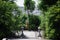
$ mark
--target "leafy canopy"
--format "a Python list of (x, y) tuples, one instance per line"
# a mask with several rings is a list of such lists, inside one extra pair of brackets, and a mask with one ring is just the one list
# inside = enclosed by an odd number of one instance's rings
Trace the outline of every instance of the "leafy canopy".
[(30, 10), (32, 12), (34, 10), (35, 6), (35, 2), (31, 0), (24, 0), (24, 4), (25, 10)]

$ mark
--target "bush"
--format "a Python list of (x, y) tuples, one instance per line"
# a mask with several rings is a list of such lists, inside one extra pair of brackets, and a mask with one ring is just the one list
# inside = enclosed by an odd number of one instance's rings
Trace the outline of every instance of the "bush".
[(40, 24), (40, 20), (38, 16), (34, 15), (30, 15), (29, 20), (29, 29), (32, 30), (38, 30), (38, 28)]

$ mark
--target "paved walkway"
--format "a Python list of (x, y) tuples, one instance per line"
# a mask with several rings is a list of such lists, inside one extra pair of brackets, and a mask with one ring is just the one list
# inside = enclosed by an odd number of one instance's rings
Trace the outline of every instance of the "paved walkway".
[(45, 40), (43, 39), (41, 37), (39, 38), (35, 39), (37, 38), (33, 39), (35, 38), (31, 39), (7, 39), (10, 40)]
[[(35, 31), (29, 31), (25, 30), (24, 32), (23, 30), (24, 35), (28, 37), (29, 38), (38, 38), (39, 32)], [(17, 32), (19, 33), (14, 33), (18, 36), (19, 34), (20, 36), (22, 32), (20, 31)], [(44, 33), (40, 32), (42, 36), (42, 34)]]
[[(24, 35), (28, 37), (28, 39), (7, 39), (10, 40), (46, 40), (41, 37), (38, 37), (38, 35), (39, 35), (37, 31), (24, 31), (24, 33), (23, 31)], [(21, 35), (21, 31), (17, 32), (19, 33), (14, 33), (18, 36), (19, 35)], [(42, 35), (42, 32), (41, 33)]]

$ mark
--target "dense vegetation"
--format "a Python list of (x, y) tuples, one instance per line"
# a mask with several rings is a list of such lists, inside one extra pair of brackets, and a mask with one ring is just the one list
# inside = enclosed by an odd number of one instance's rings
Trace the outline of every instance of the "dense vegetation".
[(14, 35), (11, 31), (12, 29), (10, 28), (14, 26), (12, 25), (16, 23), (14, 23), (16, 19), (17, 20), (19, 18), (15, 19), (17, 15), (16, 15), (14, 19), (14, 14), (12, 12), (15, 10), (17, 10), (17, 12), (21, 12), (19, 11), (18, 10), (18, 9), (16, 5), (13, 1), (4, 0), (0, 0), (0, 40), (3, 38), (8, 37), (10, 37)]
[[(11, 32), (15, 30), (16, 31), (20, 30), (23, 25), (26, 28), (26, 19), (27, 19), (27, 15), (22, 13), (21, 10), (18, 7), (14, 1), (14, 0), (0, 0), (0, 40), (3, 38), (10, 38), (11, 36), (12, 38), (15, 37), (15, 34)], [(35, 15), (31, 15), (29, 13), (30, 17), (28, 17), (30, 22), (29, 22), (30, 23), (29, 25), (30, 25), (30, 28), (31, 30), (35, 30), (36, 28), (34, 27), (39, 26), (40, 23), (40, 20), (39, 19), (38, 16), (35, 16)], [(34, 5), (34, 1), (31, 1), (28, 5), (30, 4), (31, 7), (27, 9), (30, 9), (31, 11), (30, 12), (32, 12), (33, 11), (35, 6), (31, 6)], [(37, 23), (38, 25), (35, 25)], [(36, 21), (36, 23), (34, 21)], [(33, 4), (31, 5), (31, 4)], [(32, 23), (32, 22), (34, 22)], [(33, 9), (32, 8), (33, 8)], [(39, 23), (38, 23), (39, 22)], [(34, 29), (35, 28), (35, 29)]]
[[(21, 27), (23, 26), (24, 27), (29, 30), (34, 30), (34, 31), (38, 30), (39, 25), (41, 29), (44, 30), (44, 37), (50, 39), (55, 40), (59, 40), (60, 38), (60, 31), (59, 33), (60, 29), (60, 0), (39, 0), (38, 8), (42, 11), (40, 15), (41, 16), (34, 15), (29, 13), (32, 13), (34, 11), (35, 7), (35, 2), (31, 0), (24, 0), (24, 7), (27, 12), (27, 14), (22, 13), (20, 9), (18, 7), (14, 1), (15, 0), (0, 0), (0, 40), (3, 38), (6, 38), (15, 37), (15, 34), (12, 33), (12, 31), (20, 31)], [(27, 27), (28, 27), (29, 28), (27, 28)]]
[(39, 16), (35, 15), (30, 15), (29, 20), (29, 26), (30, 24), (29, 29), (31, 30), (38, 31), (38, 28), (40, 24), (40, 21)]
[[(46, 38), (51, 38), (49, 39), (59, 40), (60, 38), (60, 31), (59, 33), (60, 29), (60, 0), (39, 0), (41, 1), (38, 6), (39, 9), (42, 10), (42, 15), (39, 17), (43, 18), (41, 20), (41, 28), (45, 30), (44, 34), (46, 35), (44, 35), (45, 37)], [(43, 19), (44, 19), (44, 20), (43, 21)]]
[(26, 24), (27, 26), (25, 27), (29, 28), (30, 24), (29, 26), (29, 22), (30, 12), (32, 13), (35, 8), (35, 2), (32, 0), (24, 0), (24, 7), (27, 12), (28, 16), (27, 14), (27, 20)]

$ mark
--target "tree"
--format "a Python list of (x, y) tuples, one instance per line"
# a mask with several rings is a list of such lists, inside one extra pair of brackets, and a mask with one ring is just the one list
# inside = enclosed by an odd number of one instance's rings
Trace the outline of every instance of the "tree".
[(7, 37), (9, 37), (13, 36), (12, 32), (11, 32), (10, 28), (12, 25), (13, 20), (12, 22), (12, 16), (13, 16), (12, 12), (15, 8), (16, 10), (17, 8), (16, 4), (8, 1), (0, 0), (0, 39)]
[(35, 2), (31, 0), (24, 0), (24, 5), (26, 11), (27, 9), (28, 16), (27, 20), (28, 22), (28, 26), (29, 24), (29, 11), (32, 12), (34, 10), (35, 6)]
[[(56, 40), (60, 39), (60, 32), (57, 30), (60, 30), (59, 27), (60, 29), (59, 25), (60, 27), (59, 23), (60, 25), (59, 21), (60, 23), (59, 19), (60, 21), (60, 10), (59, 5), (57, 6), (55, 5), (51, 7), (50, 6), (49, 11), (46, 12), (49, 13), (49, 17), (48, 15), (49, 19), (48, 17), (49, 21), (47, 22), (49, 22), (48, 26), (49, 26), (48, 30), (49, 28), (48, 32), (50, 32), (46, 34), (50, 35), (47, 37), (52, 38)], [(58, 34), (58, 35), (57, 36), (57, 34)]]
[(25, 10), (30, 10), (32, 12), (34, 10), (35, 6), (35, 2), (31, 0), (24, 0), (24, 4)]
[[(45, 27), (44, 31), (45, 30), (44, 34), (45, 33), (44, 37), (45, 35), (45, 38), (49, 38), (55, 40), (59, 40), (60, 38), (60, 32), (57, 30), (60, 30), (59, 27), (60, 29), (59, 25), (60, 27), (59, 23), (60, 25), (59, 21), (60, 23), (59, 19), (60, 21), (60, 13), (59, 15), (60, 11), (60, 7), (59, 3), (60, 5), (60, 0), (48, 0), (50, 1), (46, 0), (42, 0), (40, 4), (39, 2), (39, 7), (38, 5), (39, 9), (41, 9), (43, 12), (43, 16), (42, 17), (46, 18), (44, 20), (42, 18), (41, 21), (43, 20), (44, 21), (44, 29)], [(42, 23), (43, 23), (43, 22), (42, 21)], [(58, 35), (57, 36), (57, 34), (58, 34)]]
[(50, 1), (46, 0), (38, 0), (41, 2), (38, 4), (38, 8), (44, 11), (45, 11), (50, 7), (53, 5), (55, 5), (58, 0), (48, 0)]
[(10, 30), (18, 30), (16, 31), (20, 30), (20, 26), (21, 18), (21, 12), (22, 14), (21, 9), (20, 11), (17, 7), (17, 9), (13, 10), (12, 15), (13, 13), (12, 20), (12, 24), (10, 28), (12, 29)]
[(41, 22), (38, 16), (34, 15), (30, 15), (29, 20), (29, 26), (30, 24), (29, 28), (30, 30), (37, 31), (39, 26)]

